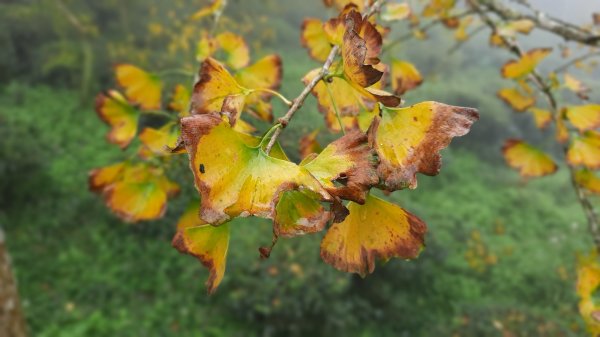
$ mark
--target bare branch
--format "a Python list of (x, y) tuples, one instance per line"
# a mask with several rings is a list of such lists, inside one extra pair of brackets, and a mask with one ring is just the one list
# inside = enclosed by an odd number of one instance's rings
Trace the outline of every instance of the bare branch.
[(585, 60), (591, 58), (595, 57), (600, 56), (600, 51), (592, 51), (576, 58), (572, 59), (568, 62), (556, 68), (553, 72), (558, 73), (562, 72), (566, 70), (571, 66), (577, 63)]
[(479, 7), (484, 6), (488, 12), (492, 12), (497, 15), (502, 19), (506, 21), (529, 20), (533, 22), (537, 28), (553, 33), (568, 41), (576, 41), (591, 46), (600, 46), (600, 35), (592, 33), (572, 24), (550, 16), (540, 11), (534, 9), (528, 6), (536, 15), (526, 15), (507, 7), (498, 0), (476, 0), (469, 3), (476, 3)]

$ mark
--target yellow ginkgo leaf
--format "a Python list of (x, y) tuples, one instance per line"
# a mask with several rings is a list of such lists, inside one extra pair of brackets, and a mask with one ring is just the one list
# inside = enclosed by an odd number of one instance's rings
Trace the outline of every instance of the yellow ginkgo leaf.
[(459, 21), (459, 24), (456, 30), (454, 35), (456, 40), (459, 41), (466, 41), (469, 37), (468, 32), (467, 34), (467, 29), (471, 24), (473, 21), (473, 16), (467, 16)]
[(301, 32), (301, 40), (302, 46), (308, 50), (310, 56), (317, 61), (324, 62), (327, 58), (332, 48), (328, 38), (323, 27), (323, 23), (318, 19), (308, 18), (303, 21)]
[[(372, 66), (379, 63), (378, 55), (381, 49), (382, 39), (381, 35), (370, 22), (363, 20), (360, 14), (353, 10), (347, 16), (344, 36), (341, 51), (343, 59), (343, 69), (345, 78), (351, 82), (361, 87), (368, 87), (379, 81), (384, 73)], [(363, 32), (363, 36), (359, 35), (359, 32)]]
[(281, 58), (277, 55), (273, 54), (264, 57), (252, 65), (238, 71), (234, 76), (238, 83), (244, 87), (251, 89), (278, 89), (281, 83), (282, 73), (282, 63)]
[[(340, 131), (339, 121), (336, 116), (336, 107), (341, 117), (342, 123), (347, 131), (357, 128), (359, 124), (357, 118), (360, 113), (364, 111), (372, 111), (377, 108), (378, 101), (387, 106), (398, 106), (401, 102), (400, 98), (392, 94), (376, 89), (375, 86), (367, 88), (363, 88), (350, 82), (338, 77), (333, 77), (327, 81), (319, 81), (313, 89), (312, 94), (317, 98), (319, 111), (324, 115), (327, 127), (332, 131), (336, 132)], [(314, 69), (305, 76), (303, 80), (305, 84), (309, 83), (318, 73), (320, 69)]]
[(568, 141), (570, 136), (569, 131), (564, 120), (564, 117), (562, 113), (561, 114), (558, 119), (557, 117), (556, 124), (556, 128), (555, 139), (560, 143), (564, 143)]
[(107, 206), (117, 215), (126, 222), (136, 222), (144, 220), (152, 220), (162, 217), (166, 209), (168, 197), (176, 195), (179, 191), (179, 187), (165, 176), (163, 170), (159, 168), (149, 166), (145, 164), (125, 165), (120, 172), (113, 177), (112, 182), (106, 184), (102, 190)]
[(368, 195), (364, 206), (350, 201), (348, 206), (349, 214), (344, 221), (332, 225), (327, 232), (321, 243), (321, 256), (324, 261), (339, 270), (347, 272), (357, 273), (363, 276), (374, 271), (376, 259), (385, 261), (393, 257), (407, 259), (417, 257), (424, 245), (424, 237), (427, 229), (423, 221), (400, 207), (371, 195)]
[(107, 135), (107, 141), (118, 145), (122, 148), (126, 148), (137, 133), (138, 122), (140, 113), (129, 104), (123, 95), (114, 90), (99, 94), (96, 98), (95, 105), (96, 111), (99, 117), (112, 128)]
[(343, 9), (349, 6), (351, 6), (357, 10), (359, 12), (361, 12), (364, 8), (364, 3), (366, 2), (359, 0), (323, 0), (324, 4), (328, 7), (330, 7), (334, 6), (339, 10)]
[(273, 215), (274, 232), (276, 236), (289, 237), (319, 232), (323, 230), (332, 217), (332, 213), (325, 208), (320, 201), (320, 195), (308, 189), (297, 189), (291, 188), (284, 191), (279, 194), (278, 198), (274, 201), (275, 205), (274, 216)]
[(199, 260), (208, 269), (210, 274), (206, 282), (206, 286), (209, 294), (213, 294), (223, 279), (226, 267), (226, 260), (230, 238), (230, 224), (228, 223), (218, 226), (213, 226), (206, 224), (198, 217), (200, 204), (199, 201), (194, 201), (188, 207), (178, 221), (176, 234), (172, 240), (172, 244), (179, 252), (193, 256)]
[(591, 192), (598, 194), (600, 194), (600, 177), (592, 171), (585, 169), (580, 169), (575, 174), (575, 179), (578, 184), (586, 189)]
[(143, 145), (140, 149), (139, 154), (142, 158), (148, 158), (152, 156), (164, 156), (172, 153), (169, 149), (174, 147), (177, 142), (179, 135), (179, 130), (174, 122), (170, 122), (158, 129), (147, 127), (143, 129), (139, 136), (139, 138)]
[(392, 87), (394, 91), (397, 95), (403, 95), (404, 93), (417, 87), (424, 81), (420, 73), (413, 64), (405, 61), (397, 60), (393, 60), (391, 66), (391, 75), (392, 79), (391, 81)]
[(239, 69), (248, 65), (250, 61), (249, 51), (249, 47), (242, 37), (233, 33), (229, 32), (224, 32), (216, 36), (216, 40), (220, 48), (226, 53), (227, 57), (225, 63), (229, 66), (234, 69)]
[(552, 159), (552, 158), (540, 150), (520, 140), (514, 139), (508, 139), (505, 143), (502, 149), (502, 152), (508, 165), (513, 168), (519, 170), (520, 175), (524, 177), (540, 177), (554, 173), (559, 168)]
[(225, 4), (226, 0), (213, 0), (210, 5), (207, 6), (202, 8), (194, 13), (191, 17), (192, 20), (199, 20), (207, 16), (220, 12)]
[(377, 173), (377, 160), (368, 142), (367, 135), (357, 130), (347, 134), (328, 145), (320, 154), (313, 159), (303, 163), (302, 166), (308, 170), (326, 189), (330, 194), (347, 200), (351, 200), (362, 204), (370, 188), (378, 183), (379, 179)]
[(471, 126), (479, 117), (477, 110), (469, 108), (451, 106), (435, 102), (423, 102), (409, 107), (392, 109), (388, 108), (383, 108), (380, 113), (381, 117), (376, 118), (372, 127), (371, 142), (376, 150), (380, 161), (378, 172), (385, 189), (391, 191), (408, 187), (412, 189), (417, 187), (416, 174), (437, 175), (441, 167), (441, 158), (439, 151), (448, 146), (452, 138), (467, 134)]
[(210, 35), (207, 31), (202, 31), (200, 39), (197, 44), (196, 49), (196, 60), (199, 62), (203, 62), (207, 58), (212, 56), (218, 49), (218, 42), (213, 38)]
[(535, 97), (522, 94), (518, 89), (514, 88), (504, 88), (498, 91), (497, 96), (510, 106), (515, 110), (520, 112), (526, 110), (534, 105), (536, 101)]
[(190, 167), (194, 174), (196, 187), (201, 195), (201, 218), (208, 223), (213, 224), (223, 223), (234, 217), (251, 215), (269, 218), (273, 216), (273, 199), (287, 188), (306, 188), (320, 195), (323, 201), (332, 201), (331, 197), (311, 174), (306, 169), (288, 161), (275, 158), (265, 154), (261, 146), (253, 147), (247, 145), (236, 131), (219, 114), (205, 114), (182, 118), (181, 122), (182, 128), (182, 138), (190, 158)]
[(571, 75), (567, 73), (565, 73), (564, 77), (565, 83), (565, 87), (574, 92), (577, 96), (583, 100), (588, 100), (589, 98), (588, 93), (592, 90), (589, 88), (581, 81)]
[(529, 34), (535, 26), (535, 24), (532, 20), (525, 19), (520, 20), (512, 21), (498, 27), (497, 34), (506, 37), (515, 37), (517, 33), (525, 34)]
[(593, 252), (587, 256), (579, 256), (577, 270), (577, 281), (576, 290), (580, 299), (579, 304), (579, 310), (586, 324), (591, 336), (596, 336), (600, 335), (600, 322), (597, 318), (600, 307), (595, 301), (594, 296), (600, 285), (600, 265), (598, 262), (598, 258), (597, 253)]
[(600, 169), (600, 132), (594, 131), (588, 131), (580, 136), (574, 137), (569, 147), (567, 154), (567, 160), (571, 165), (576, 166), (582, 165), (590, 169)]
[(88, 184), (91, 191), (98, 193), (102, 192), (106, 187), (113, 184), (121, 178), (121, 176), (127, 165), (125, 162), (120, 162), (109, 166), (95, 169), (89, 172)]
[(513, 60), (508, 62), (503, 66), (501, 71), (503, 77), (512, 79), (516, 79), (521, 78), (531, 73), (541, 61), (551, 53), (553, 49), (547, 48), (536, 48), (538, 49), (533, 49), (527, 52), (518, 60)]
[(454, 0), (430, 0), (426, 6), (423, 11), (422, 15), (425, 17), (437, 16), (442, 17), (446, 17), (450, 10), (454, 8), (456, 1)]
[(590, 105), (573, 106), (569, 106), (565, 108), (565, 114), (570, 123), (582, 132), (600, 127), (600, 104), (588, 104)]
[(232, 115), (232, 120), (234, 124), (241, 112), (248, 90), (242, 87), (226, 69), (223, 65), (209, 56), (202, 64), (200, 69), (199, 78), (194, 87), (191, 102), (191, 114), (204, 114), (222, 111), (225, 100), (229, 97), (229, 102), (228, 107), (235, 107), (239, 111), (229, 111)]
[(135, 66), (128, 64), (120, 64), (115, 66), (116, 79), (119, 85), (125, 89), (125, 94), (129, 101), (140, 106), (141, 109), (148, 110), (159, 109), (161, 105), (161, 100), (162, 82), (157, 76), (149, 73)]
[(532, 113), (534, 118), (535, 123), (538, 128), (543, 129), (547, 127), (550, 123), (552, 120), (552, 113), (549, 111), (544, 109), (536, 108), (530, 108), (528, 111)]
[(387, 21), (394, 21), (407, 19), (411, 14), (411, 9), (409, 4), (405, 2), (401, 3), (391, 3), (387, 4), (382, 12), (381, 16), (382, 20)]
[(299, 142), (299, 149), (300, 155), (302, 159), (306, 158), (312, 154), (317, 154), (323, 150), (316, 138), (319, 133), (319, 129), (317, 129), (312, 132), (302, 137)]
[(177, 84), (174, 88), (170, 103), (169, 103), (168, 107), (170, 110), (178, 112), (180, 117), (183, 117), (189, 115), (188, 109), (191, 95), (189, 90), (187, 86), (181, 84)]

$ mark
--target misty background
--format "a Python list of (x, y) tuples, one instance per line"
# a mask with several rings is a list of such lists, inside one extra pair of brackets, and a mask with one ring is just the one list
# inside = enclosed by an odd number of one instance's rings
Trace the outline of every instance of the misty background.
[[(104, 0), (0, 0), (0, 225), (4, 230), (31, 336), (359, 336), (584, 336), (583, 320), (578, 315), (575, 288), (576, 252), (585, 253), (592, 248), (581, 209), (570, 186), (565, 166), (553, 176), (527, 182), (505, 166), (499, 150), (507, 137), (520, 137), (551, 153), (559, 163), (563, 162), (551, 130), (538, 131), (530, 115), (515, 113), (496, 97), (498, 89), (512, 84), (500, 77), (500, 66), (513, 57), (506, 51), (488, 46), (489, 30), (484, 30), (452, 53), (457, 41), (442, 25), (428, 31), (428, 39), (401, 42), (382, 57), (385, 63), (394, 58), (412, 61), (426, 78), (422, 86), (404, 96), (407, 104), (430, 100), (480, 109), (481, 119), (469, 135), (455, 140), (443, 154), (444, 165), (438, 177), (419, 177), (419, 189), (394, 192), (389, 198), (420, 217), (429, 225), (426, 250), (414, 261), (395, 260), (377, 264), (375, 273), (365, 278), (338, 272), (319, 260), (320, 234), (280, 241), (268, 260), (260, 260), (257, 248), (271, 241), (270, 221), (252, 218), (234, 220), (225, 279), (214, 296), (206, 296), (204, 282), (208, 273), (196, 259), (181, 255), (169, 245), (177, 220), (195, 191), (184, 162), (173, 178), (184, 188), (180, 196), (171, 202), (163, 220), (126, 225), (108, 211), (101, 199), (87, 190), (88, 170), (120, 161), (129, 154), (105, 142), (106, 127), (94, 113), (94, 97), (100, 91), (115, 87), (112, 64), (129, 62), (155, 73), (173, 68), (198, 69), (194, 58), (196, 33), (211, 26), (211, 22), (189, 23), (189, 15), (209, 2), (197, 0)], [(230, 30), (245, 37), (250, 44), (252, 61), (272, 52), (283, 57), (284, 77), (281, 92), (293, 98), (302, 90), (301, 77), (319, 64), (311, 60), (299, 40), (301, 23), (306, 16), (326, 19), (337, 14), (317, 0), (230, 0), (217, 31)], [(337, 137), (326, 130), (312, 96), (280, 138), (291, 159), (298, 161), (298, 138), (319, 124), (322, 144)], [(572, 0), (531, 0), (532, 5), (549, 14), (578, 25), (591, 25), (591, 13), (600, 11), (600, 1)], [(558, 45), (567, 45), (576, 56), (588, 49), (561, 40), (543, 31), (519, 37), (525, 48), (554, 47), (554, 53), (540, 65), (547, 72), (563, 64)], [(592, 89), (591, 102), (599, 102), (600, 73), (574, 69), (571, 73)], [(390, 41), (409, 32), (407, 23), (391, 23)], [(561, 102), (578, 102), (574, 95), (563, 91)], [(167, 78), (169, 84), (190, 82), (188, 78)], [(276, 118), (285, 112), (282, 105), (275, 105)], [(252, 122), (262, 130), (268, 125)]]

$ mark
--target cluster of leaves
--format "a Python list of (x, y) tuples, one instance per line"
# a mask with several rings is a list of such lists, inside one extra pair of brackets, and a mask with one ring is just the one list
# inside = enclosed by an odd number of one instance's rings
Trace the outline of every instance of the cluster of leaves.
[[(197, 257), (210, 271), (207, 290), (214, 291), (224, 276), (232, 218), (254, 216), (273, 220), (273, 245), (259, 249), (262, 256), (267, 257), (279, 237), (291, 237), (328, 230), (321, 244), (321, 256), (325, 262), (340, 270), (365, 275), (374, 271), (376, 259), (387, 260), (393, 257), (415, 258), (423, 248), (426, 225), (419, 218), (400, 207), (369, 193), (374, 187), (387, 193), (417, 186), (416, 174), (437, 175), (442, 161), (439, 151), (447, 146), (453, 137), (465, 135), (479, 116), (476, 110), (427, 101), (403, 108), (399, 94), (415, 87), (422, 81), (417, 70), (406, 61), (395, 61), (391, 68), (393, 93), (385, 91), (390, 68), (379, 60), (384, 37), (388, 30), (375, 22), (379, 2), (367, 5), (350, 1), (325, 1), (326, 5), (338, 7), (340, 14), (324, 23), (308, 18), (302, 28), (302, 40), (312, 58), (326, 63), (323, 68), (310, 71), (303, 77), (307, 88), (314, 96), (330, 130), (344, 135), (323, 148), (315, 143), (316, 132), (302, 139), (304, 158), (298, 165), (290, 160), (275, 140), (307, 95), (290, 101), (276, 91), (281, 83), (282, 63), (278, 55), (268, 55), (250, 65), (249, 49), (243, 39), (227, 31), (214, 37), (207, 32), (200, 37), (198, 57), (201, 64), (192, 92), (177, 84), (167, 111), (161, 110), (163, 84), (158, 77), (131, 65), (116, 66), (117, 83), (125, 90), (125, 95), (112, 91), (99, 95), (96, 108), (101, 118), (112, 127), (107, 140), (124, 148), (137, 136), (143, 145), (135, 158), (91, 172), (90, 188), (103, 194), (109, 207), (126, 221), (155, 219), (163, 214), (167, 199), (179, 190), (164, 174), (173, 156), (186, 151), (200, 199), (192, 202), (179, 221), (173, 245), (179, 250)], [(245, 119), (247, 115), (270, 123), (274, 118), (269, 100), (275, 96), (291, 107), (288, 113), (260, 137), (254, 136), (256, 129)], [(170, 120), (159, 128), (145, 128), (138, 136), (139, 119), (143, 114), (158, 115)], [(381, 15), (389, 19), (405, 18), (404, 7), (390, 6)], [(220, 15), (222, 2), (216, 1), (212, 6), (199, 12), (199, 16)]]
[[(521, 37), (529, 34), (538, 27), (559, 35), (565, 33), (539, 22), (541, 15), (529, 15), (515, 14), (497, 1), (466, 0), (464, 7), (459, 0), (431, 0), (425, 7), (421, 17), (434, 17), (428, 26), (418, 26), (418, 19), (412, 19), (416, 23), (414, 33), (415, 37), (422, 38), (426, 35), (420, 27), (429, 27), (439, 21), (447, 28), (456, 30), (455, 36), (459, 44), (467, 40), (488, 26), (491, 31), (489, 42), (490, 46), (506, 49), (518, 57), (504, 64), (500, 71), (503, 78), (513, 81), (514, 86), (500, 89), (497, 93), (498, 97), (518, 113), (529, 113), (538, 129), (555, 128), (555, 143), (561, 147), (569, 170), (574, 188), (587, 216), (592, 236), (597, 237), (598, 217), (587, 195), (600, 194), (600, 177), (597, 172), (600, 168), (600, 104), (589, 102), (590, 89), (580, 80), (568, 72), (572, 66), (591, 73), (597, 66), (597, 62), (583, 63), (589, 58), (599, 55), (598, 43), (581, 41), (580, 49), (587, 48), (583, 54), (574, 58), (568, 44), (560, 45), (560, 55), (567, 63), (543, 75), (539, 65), (554, 52), (552, 48), (539, 47), (524, 51), (517, 43)], [(507, 164), (518, 171), (523, 178), (543, 177), (554, 173), (560, 168), (553, 156), (521, 139), (507, 139), (502, 149)], [(580, 305), (581, 312), (590, 330), (595, 337), (599, 332), (598, 306), (591, 299), (591, 289), (581, 290), (592, 268), (582, 264), (578, 288), (582, 301)], [(559, 23), (553, 27), (561, 26), (570, 27), (579, 33), (600, 37), (600, 14), (592, 15), (593, 24), (577, 27), (549, 18)], [(587, 264), (599, 264), (595, 254), (585, 259)], [(566, 100), (559, 100), (563, 90), (571, 93)], [(534, 11), (527, 1), (522, 1), (525, 9)], [(566, 35), (562, 35), (567, 40), (576, 38)], [(545, 98), (546, 102), (540, 102), (540, 97)], [(600, 245), (595, 237), (598, 250)], [(474, 27), (467, 32), (466, 27)]]

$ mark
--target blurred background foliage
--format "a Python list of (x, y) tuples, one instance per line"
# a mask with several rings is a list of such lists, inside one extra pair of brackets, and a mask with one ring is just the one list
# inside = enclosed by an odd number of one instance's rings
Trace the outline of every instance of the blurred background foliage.
[[(270, 241), (270, 223), (259, 219), (236, 219), (225, 280), (215, 295), (207, 297), (203, 283), (208, 273), (194, 259), (182, 256), (169, 246), (176, 221), (194, 192), (186, 165), (176, 177), (185, 192), (171, 203), (164, 220), (127, 226), (110, 214), (100, 199), (87, 191), (87, 171), (120, 159), (120, 150), (104, 142), (105, 128), (93, 111), (93, 94), (112, 85), (112, 64), (128, 61), (158, 73), (173, 68), (196, 69), (195, 44), (201, 29), (212, 29), (210, 20), (194, 23), (187, 18), (207, 1), (177, 0), (80, 1), (72, 0), (1, 0), (0, 11), (0, 226), (4, 227), (32, 336), (340, 336), (582, 336), (584, 328), (576, 310), (574, 256), (591, 248), (582, 213), (569, 186), (567, 170), (541, 181), (524, 182), (505, 166), (498, 150), (506, 136), (521, 136), (550, 151), (553, 142), (536, 132), (529, 116), (515, 114), (494, 96), (503, 83), (498, 68), (509, 56), (487, 46), (487, 37), (481, 35), (453, 53), (446, 52), (455, 44), (450, 33), (434, 29), (428, 40), (403, 42), (386, 55), (414, 62), (426, 77), (425, 85), (405, 97), (408, 104), (423, 100), (438, 100), (449, 104), (478, 107), (482, 117), (468, 136), (460, 139), (444, 155), (442, 174), (435, 178), (421, 177), (417, 191), (399, 191), (390, 197), (425, 220), (430, 228), (425, 252), (415, 261), (394, 261), (378, 265), (375, 273), (365, 279), (333, 270), (318, 258), (319, 235), (280, 241), (269, 260), (260, 261), (257, 248)], [(299, 43), (299, 28), (304, 16), (325, 18), (335, 14), (323, 8), (321, 1), (231, 0), (224, 17), (216, 29), (238, 32), (250, 42), (253, 58), (272, 52), (280, 53), (284, 61), (283, 93), (291, 97), (301, 89), (300, 77), (318, 64), (311, 62)], [(293, 159), (297, 159), (298, 137), (321, 122), (312, 97), (281, 139)], [(530, 46), (553, 46), (560, 42), (545, 34), (534, 34), (525, 42)], [(598, 101), (599, 75), (582, 73), (577, 75), (593, 89), (592, 101)], [(591, 11), (583, 5), (563, 12), (570, 20)], [(405, 33), (405, 26), (395, 25), (391, 38)], [(549, 68), (559, 65), (559, 57), (547, 61)], [(323, 130), (321, 140), (334, 138)]]

